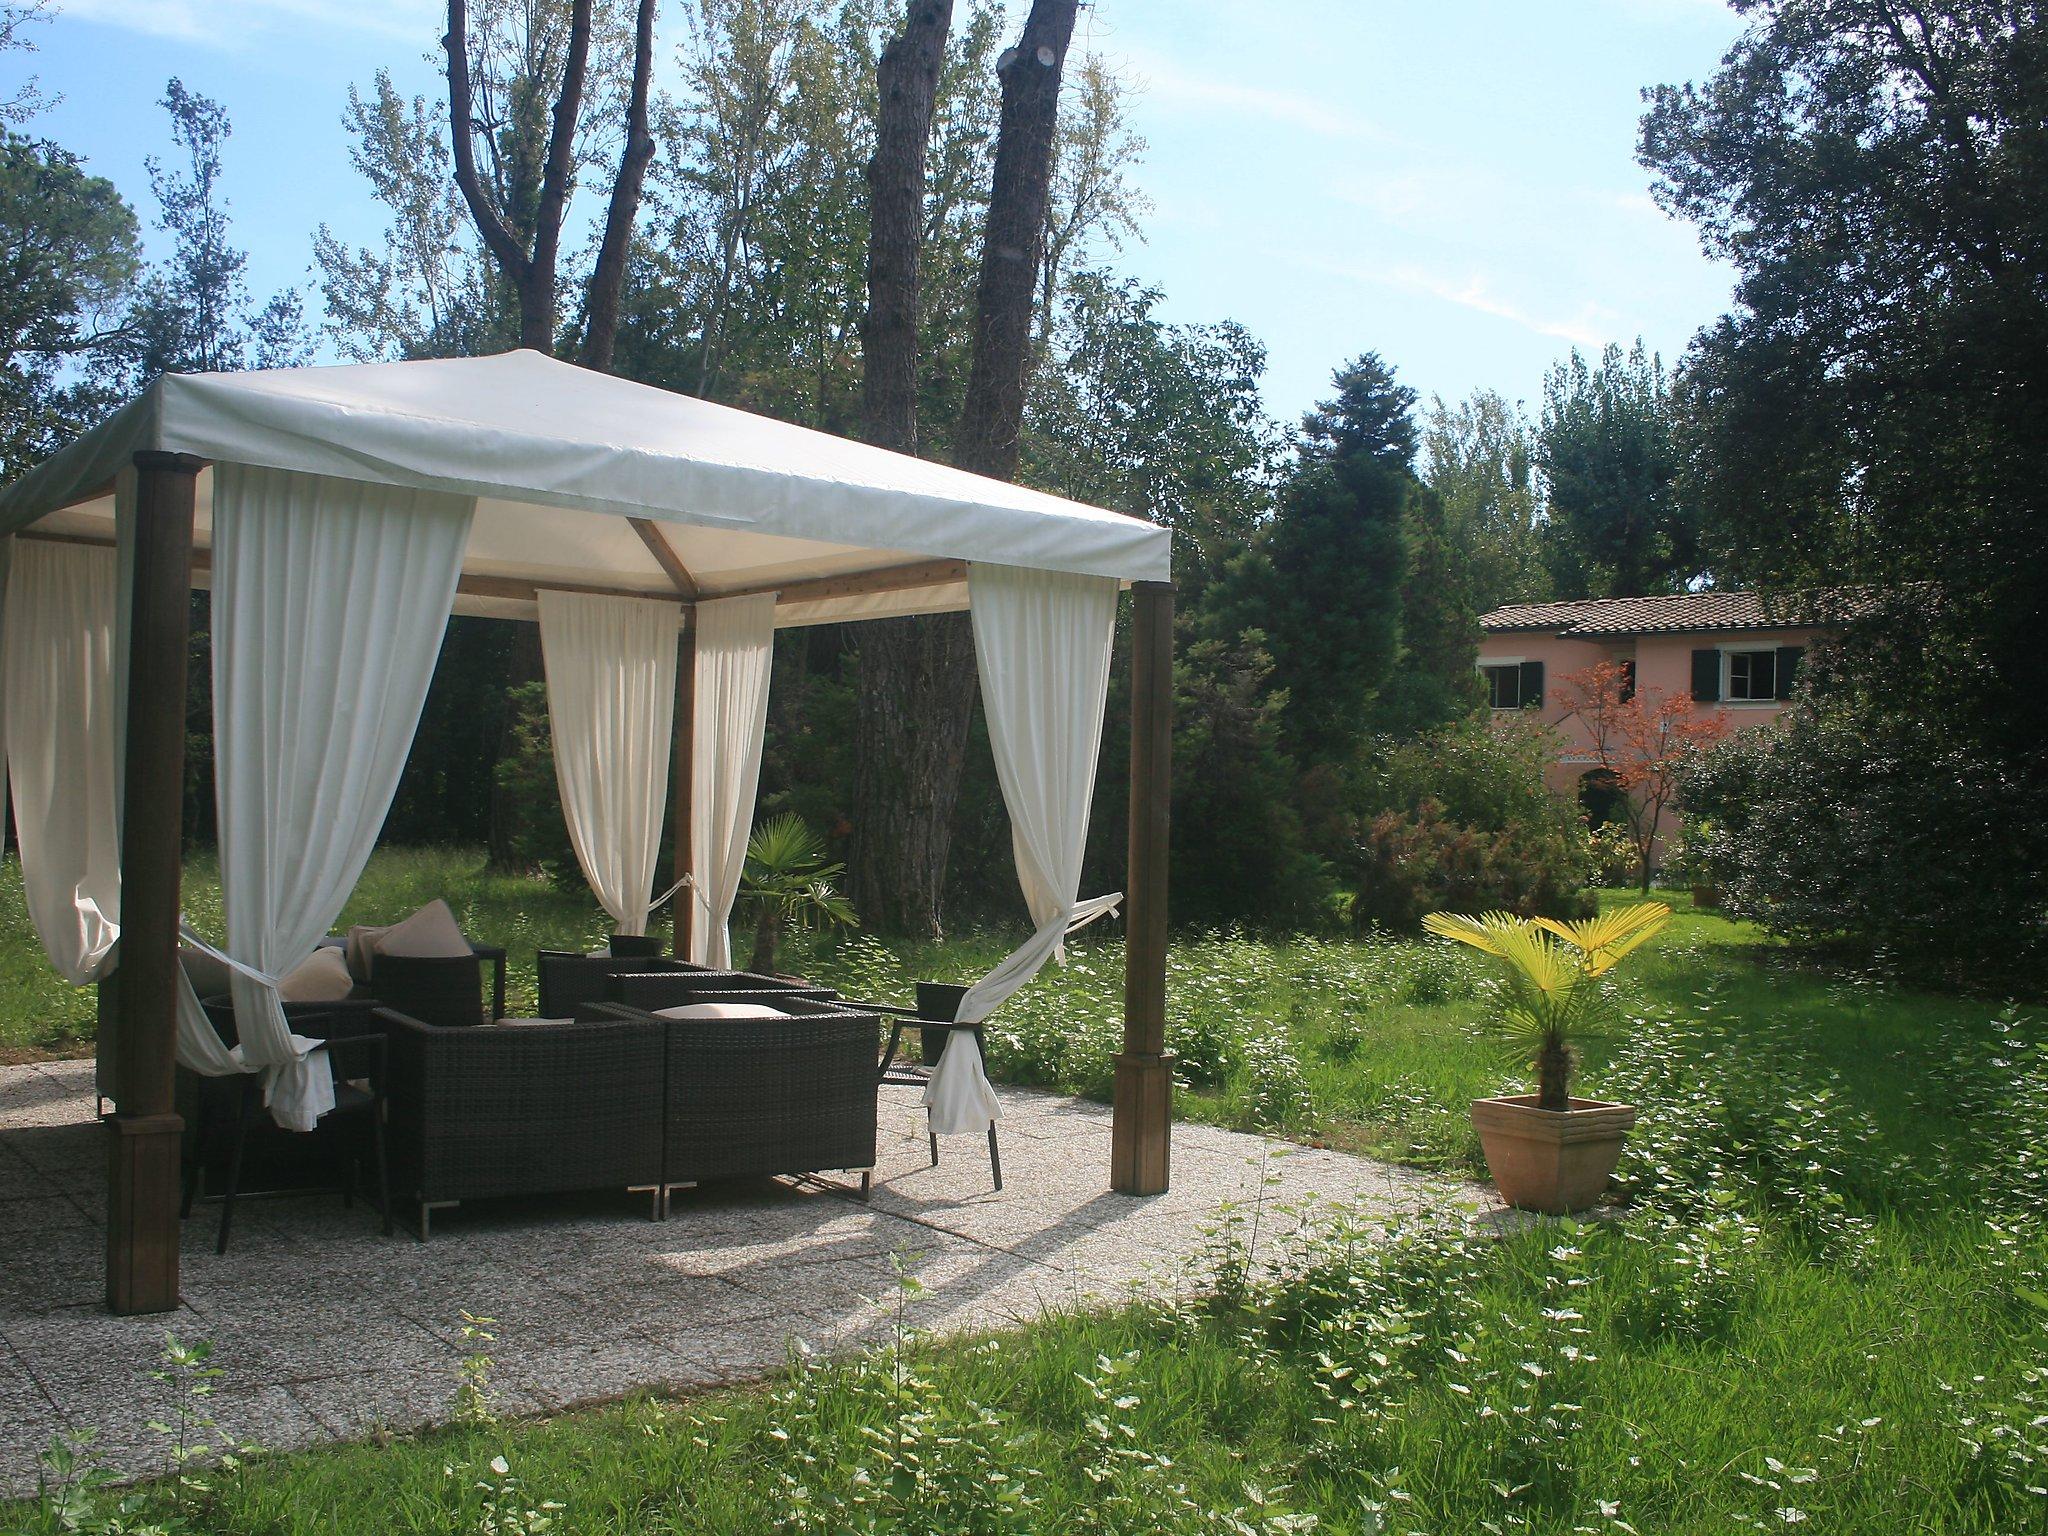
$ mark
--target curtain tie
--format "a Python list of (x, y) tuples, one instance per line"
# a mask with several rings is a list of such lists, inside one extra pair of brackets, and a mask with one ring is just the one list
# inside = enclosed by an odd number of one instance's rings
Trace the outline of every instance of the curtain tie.
[(1061, 937), (1055, 944), (1052, 956), (1054, 962), (1063, 968), (1065, 964), (1065, 939), (1099, 919), (1117, 914), (1124, 894), (1117, 892), (1075, 903), (1066, 910)]
[(181, 915), (178, 927), (180, 937), (201, 951), (234, 971), (274, 992), (279, 990), (281, 982), (279, 978), (238, 960), (201, 937), (191, 926), (189, 920)]

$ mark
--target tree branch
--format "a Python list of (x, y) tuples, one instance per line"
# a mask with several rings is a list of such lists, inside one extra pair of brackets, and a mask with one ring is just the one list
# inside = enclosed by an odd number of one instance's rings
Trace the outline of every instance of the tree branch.
[(448, 30), (442, 42), (447, 58), (452, 147), (456, 181), (485, 245), (515, 288), (523, 287), (532, 264), (513, 233), (484, 192), (477, 171), (473, 139), (474, 127), (466, 17), (466, 0), (448, 0)]
[[(584, 85), (591, 32), (592, 0), (574, 0), (562, 85), (553, 110), (549, 148), (536, 215), (532, 282), (546, 281), (545, 318), (549, 334), (541, 349), (552, 349), (553, 289), (561, 229), (574, 168), (574, 142)], [(522, 320), (527, 329), (543, 317), (530, 312), (541, 307), (539, 294)]]
[(601, 244), (587, 292), (587, 318), (581, 360), (586, 367), (607, 371), (611, 368), (616, 341), (619, 304), (630, 253), (631, 236), (642, 197), (646, 172), (657, 147), (648, 124), (648, 103), (653, 65), (655, 0), (640, 0), (636, 25), (634, 65), (626, 122), (626, 140), (618, 176), (614, 183)]

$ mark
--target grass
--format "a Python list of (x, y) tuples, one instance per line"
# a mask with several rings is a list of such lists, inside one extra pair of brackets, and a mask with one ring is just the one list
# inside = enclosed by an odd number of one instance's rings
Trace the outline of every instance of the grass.
[[(1211, 1300), (1052, 1319), (1017, 1336), (940, 1344), (915, 1337), (916, 1297), (905, 1291), (901, 1345), (851, 1362), (796, 1362), (783, 1380), (688, 1401), (646, 1398), (540, 1423), (472, 1426), (211, 1470), (201, 1490), (154, 1484), (129, 1514), (222, 1533), (763, 1531), (1362, 1532), (2015, 1532), (2048, 1526), (2048, 1163), (2048, 1046), (2033, 1023), (1978, 1002), (1914, 993), (1815, 968), (1718, 915), (1684, 911), (1623, 987), (1624, 1028), (1589, 1053), (1585, 1083), (1642, 1108), (1625, 1169), (1632, 1213), (1611, 1226), (1544, 1225), (1496, 1239), (1454, 1216), (1370, 1241), (1332, 1222), (1252, 1256), (1246, 1212), (1225, 1218), (1208, 1265)], [(1264, 943), (1224, 935), (1175, 943), (1171, 997), (1187, 1113), (1466, 1171), (1477, 1166), (1465, 1103), (1517, 1081), (1480, 1032), (1477, 974), (1447, 949), (1397, 941)], [(1121, 948), (1097, 940), (1007, 1007), (990, 1045), (1000, 1075), (1100, 1093), (1115, 1040)], [(484, 881), (453, 854), (385, 854), (364, 885), (364, 916), (388, 917), (428, 894), (447, 893), (479, 934), (505, 941), (594, 942), (603, 926), (587, 903), (523, 882)], [(1003, 948), (987, 935), (940, 950), (812, 940), (789, 963), (867, 993), (971, 974)], [(10, 1013), (4, 1038), (52, 1041)], [(23, 1508), (25, 1530), (57, 1529), (56, 1517)]]

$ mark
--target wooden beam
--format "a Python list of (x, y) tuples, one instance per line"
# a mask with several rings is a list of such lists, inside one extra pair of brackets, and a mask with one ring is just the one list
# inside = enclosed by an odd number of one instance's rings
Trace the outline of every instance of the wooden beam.
[(931, 560), (839, 576), (756, 583), (724, 590), (700, 592), (700, 601), (773, 592), (778, 596), (778, 606), (892, 592), (964, 582), (967, 578), (967, 562), (962, 560)]
[(106, 1291), (109, 1310), (126, 1314), (170, 1311), (178, 1304), (180, 1158), (183, 1125), (174, 1108), (174, 1074), (192, 538), (199, 458), (148, 451), (136, 454), (137, 486), (124, 774), (122, 929), (114, 1017), (115, 1114), (110, 1121)]
[[(696, 638), (694, 626), (681, 634), (678, 660), (672, 758), (674, 871), (672, 878), (680, 883), (691, 874), (693, 845), (692, 813), (695, 734), (694, 725)], [(672, 897), (672, 947), (675, 957), (689, 961), (699, 909), (696, 890), (685, 885)]]
[(669, 579), (679, 596), (687, 603), (694, 603), (698, 597), (698, 586), (657, 522), (644, 518), (629, 518), (630, 522)]
[[(932, 560), (831, 577), (757, 583), (715, 592), (703, 591), (671, 552), (672, 570), (665, 568), (686, 610), (698, 601), (775, 592), (780, 606), (957, 584), (967, 581), (968, 562), (961, 560)], [(501, 576), (464, 574), (458, 581), (459, 595), (499, 600), (535, 602), (540, 588), (605, 596), (659, 598), (665, 595), (639, 588)], [(18, 537), (109, 548), (113, 540), (93, 535), (26, 531)], [(631, 520), (644, 539), (660, 540), (663, 550), (668, 547), (657, 526), (639, 518)], [(199, 549), (192, 552), (191, 569), (196, 573), (210, 571), (210, 550)], [(683, 596), (683, 582), (691, 583), (692, 595)]]
[(1170, 583), (1141, 582), (1134, 585), (1128, 861), (1125, 901), (1126, 925), (1125, 1034), (1123, 1051), (1115, 1059), (1111, 1185), (1118, 1192), (1139, 1195), (1163, 1194), (1169, 1186), (1173, 1056), (1165, 1051), (1168, 857), (1170, 834), (1173, 624), (1173, 589)]

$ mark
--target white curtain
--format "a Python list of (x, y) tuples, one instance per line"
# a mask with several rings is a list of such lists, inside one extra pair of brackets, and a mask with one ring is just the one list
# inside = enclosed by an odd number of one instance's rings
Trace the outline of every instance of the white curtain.
[(30, 919), (53, 965), (74, 987), (90, 984), (103, 975), (120, 932), (119, 772), (120, 712), (116, 681), (118, 557), (112, 549), (17, 539), (0, 622), (0, 685), (20, 859)]
[[(1012, 845), (1019, 880), (1035, 930), (1030, 939), (969, 990), (957, 1011), (962, 1022), (979, 1022), (1062, 951), (1068, 933), (1116, 909), (1122, 893), (1079, 900), (1079, 888), (1102, 729), (1119, 586), (1115, 579), (979, 564), (969, 566), (971, 613), (984, 710), (1000, 785), (1012, 825)], [(1000, 1113), (972, 1036), (959, 1031), (951, 1035), (925, 1093), (934, 1133), (983, 1131)]]
[(728, 923), (737, 896), (756, 801), (773, 656), (775, 596), (771, 593), (701, 602), (696, 608), (691, 820), (691, 888), (697, 907), (689, 959), (697, 963), (722, 968), (732, 964)]
[(647, 929), (670, 770), (681, 610), (675, 602), (541, 590), (537, 597), (555, 767), (565, 819), (581, 869), (620, 934), (643, 935)]
[(274, 1119), (286, 1128), (308, 1130), (333, 1103), (331, 1073), (313, 1043), (290, 1034), (274, 982), (308, 958), (341, 909), (370, 855), (405, 763), (452, 605), (474, 504), (467, 498), (223, 463), (216, 466), (213, 503), (213, 622), (216, 788), (228, 953), (239, 966), (231, 981), (243, 1062), (266, 1076), (265, 1097)]

